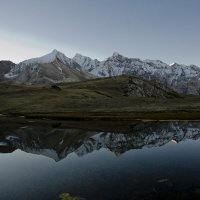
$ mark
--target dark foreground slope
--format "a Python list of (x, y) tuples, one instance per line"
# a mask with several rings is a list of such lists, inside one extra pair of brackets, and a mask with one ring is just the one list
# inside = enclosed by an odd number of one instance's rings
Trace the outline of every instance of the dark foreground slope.
[(11, 69), (11, 68), (15, 66), (15, 64), (13, 62), (9, 61), (0, 61), (0, 82), (5, 81), (5, 76), (4, 78), (5, 74), (7, 74)]
[(135, 119), (200, 119), (200, 97), (190, 96), (183, 97), (166, 87), (157, 83), (136, 78), (135, 77), (120, 77), (91, 80), (74, 83), (68, 83), (56, 85), (37, 86), (7, 85), (0, 85), (0, 113), (14, 115), (23, 115), (29, 117), (43, 118), (44, 117), (50, 118), (75, 119), (116, 119), (120, 120)]

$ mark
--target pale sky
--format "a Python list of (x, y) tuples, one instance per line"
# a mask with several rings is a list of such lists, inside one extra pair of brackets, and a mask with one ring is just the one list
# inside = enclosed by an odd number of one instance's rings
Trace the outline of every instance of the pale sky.
[(19, 62), (29, 58), (40, 56), (48, 53), (54, 49), (61, 51), (68, 57), (72, 57), (77, 53), (101, 60), (112, 55), (112, 53), (116, 51), (127, 57), (134, 57), (144, 59), (159, 59), (169, 64), (173, 62), (188, 64), (195, 64), (200, 66), (200, 11), (200, 0), (0, 0), (0, 60), (10, 60), (14, 62)]

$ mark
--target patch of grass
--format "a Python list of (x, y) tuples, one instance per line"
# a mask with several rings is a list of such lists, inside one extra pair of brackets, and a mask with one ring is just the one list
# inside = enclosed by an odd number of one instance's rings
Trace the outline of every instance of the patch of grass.
[(72, 196), (68, 193), (64, 193), (60, 195), (60, 199), (63, 200), (83, 200), (85, 199), (79, 197), (73, 196), (75, 197)]
[(92, 80), (74, 83), (57, 84), (60, 90), (52, 89), (50, 85), (40, 86), (10, 85), (0, 85), (0, 113), (16, 115), (23, 115), (29, 117), (34, 117), (39, 118), (41, 117), (65, 119), (77, 119), (92, 120), (90, 119), (108, 120), (115, 119), (113, 120), (152, 119), (200, 119), (200, 96), (187, 96), (180, 98), (164, 98), (130, 97), (124, 96), (124, 88), (127, 83), (127, 77), (119, 77), (117, 78), (111, 78)]

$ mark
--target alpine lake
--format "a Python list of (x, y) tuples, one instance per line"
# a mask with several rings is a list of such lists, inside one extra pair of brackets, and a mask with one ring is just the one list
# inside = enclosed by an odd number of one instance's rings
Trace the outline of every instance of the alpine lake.
[(186, 199), (200, 199), (200, 121), (72, 121), (62, 121), (42, 119), (43, 120), (29, 119), (21, 117), (12, 118), (0, 115), (0, 200), (48, 200), (71, 199), (100, 200), (129, 200)]

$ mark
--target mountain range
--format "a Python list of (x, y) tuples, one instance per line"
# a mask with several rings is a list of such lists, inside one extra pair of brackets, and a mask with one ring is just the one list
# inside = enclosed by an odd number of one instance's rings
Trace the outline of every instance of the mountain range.
[(121, 75), (138, 77), (147, 80), (154, 81), (179, 93), (184, 94), (200, 95), (200, 68), (194, 65), (188, 65), (190, 66), (174, 63), (169, 65), (159, 60), (143, 60), (136, 58), (128, 58), (123, 56), (116, 52), (111, 56), (102, 61), (77, 54), (72, 58), (68, 58), (62, 53), (54, 49), (52, 52), (42, 57), (26, 60), (16, 65), (11, 62), (5, 63), (3, 68), (1, 62), (0, 65), (1, 82), (3, 80), (11, 83), (28, 84), (45, 84), (50, 83), (73, 82), (90, 79), (121, 76)]
[(154, 80), (171, 88), (175, 90), (176, 92), (186, 94), (193, 94), (197, 95), (200, 94), (200, 68), (194, 65), (187, 66), (174, 63), (171, 66), (159, 60), (141, 60), (137, 58), (128, 58), (121, 55), (115, 52), (112, 56), (108, 58), (103, 61), (93, 60), (91, 58), (83, 56), (77, 53), (73, 59), (73, 60), (79, 64), (82, 68), (91, 73), (99, 77), (104, 77), (124, 75), (131, 75), (138, 76), (144, 78), (148, 80)]

